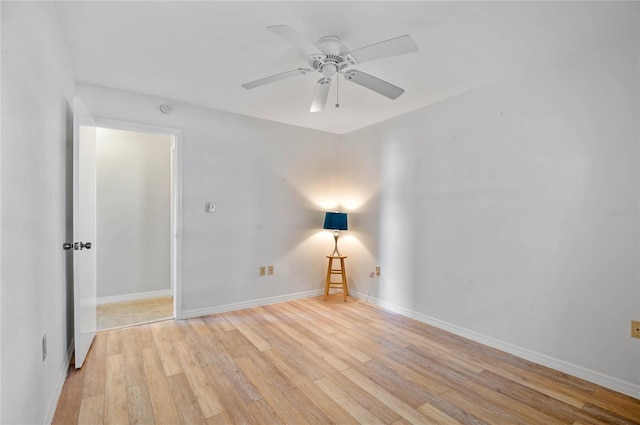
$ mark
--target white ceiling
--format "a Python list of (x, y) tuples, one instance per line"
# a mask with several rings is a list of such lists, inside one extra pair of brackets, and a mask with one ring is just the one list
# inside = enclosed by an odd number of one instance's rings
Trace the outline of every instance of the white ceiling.
[[(310, 2), (134, 1), (57, 1), (57, 8), (78, 81), (155, 96), (289, 124), (342, 134), (407, 112), (438, 101), (597, 47), (629, 34), (638, 25), (637, 4), (612, 2), (369, 2)], [(251, 90), (240, 88), (242, 83), (273, 74), (307, 66), (305, 57), (293, 47), (267, 30), (268, 25), (286, 24), (313, 42), (326, 34), (338, 36), (350, 50), (405, 34), (410, 34), (420, 48), (418, 52), (363, 64), (355, 67), (404, 88), (406, 92), (396, 100), (391, 100), (340, 78), (340, 108), (335, 108), (335, 83), (324, 111), (310, 114), (309, 107), (318, 73), (295, 77)]]

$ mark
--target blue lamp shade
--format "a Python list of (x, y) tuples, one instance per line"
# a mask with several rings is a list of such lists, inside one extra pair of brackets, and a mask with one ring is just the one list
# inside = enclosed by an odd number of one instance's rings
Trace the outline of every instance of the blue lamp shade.
[(326, 212), (325, 217), (324, 224), (323, 228), (331, 230), (348, 230), (347, 217), (347, 213), (330, 212)]

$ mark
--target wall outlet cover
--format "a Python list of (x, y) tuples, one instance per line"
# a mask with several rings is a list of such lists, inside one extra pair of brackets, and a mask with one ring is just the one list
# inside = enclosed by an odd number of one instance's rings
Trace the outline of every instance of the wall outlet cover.
[(274, 273), (274, 267), (275, 266), (271, 265), (269, 266), (268, 267), (268, 275), (273, 275)]
[(46, 361), (45, 360), (47, 356), (47, 335), (45, 334), (42, 338), (42, 361)]
[(265, 276), (266, 274), (266, 267), (264, 266), (260, 266), (259, 273), (260, 276)]
[(631, 324), (632, 324), (631, 331), (631, 336), (635, 338), (639, 338), (640, 340), (640, 321), (632, 321)]

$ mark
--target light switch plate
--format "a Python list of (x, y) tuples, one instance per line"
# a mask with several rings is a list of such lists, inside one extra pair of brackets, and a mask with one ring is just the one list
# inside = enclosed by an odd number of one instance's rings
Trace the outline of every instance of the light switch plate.
[(215, 213), (216, 211), (216, 203), (214, 202), (205, 202), (205, 212), (208, 213)]

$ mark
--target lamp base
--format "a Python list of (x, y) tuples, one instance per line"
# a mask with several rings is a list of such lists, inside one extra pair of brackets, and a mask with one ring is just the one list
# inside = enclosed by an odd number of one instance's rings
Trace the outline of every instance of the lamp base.
[(336, 257), (341, 256), (340, 252), (338, 250), (338, 244), (339, 232), (340, 231), (336, 230), (334, 232), (334, 250), (331, 256)]

